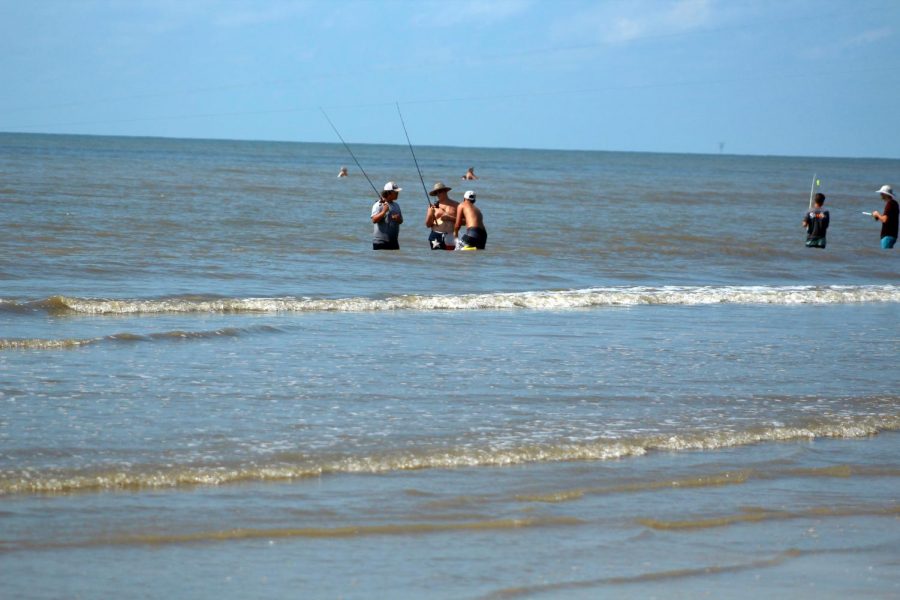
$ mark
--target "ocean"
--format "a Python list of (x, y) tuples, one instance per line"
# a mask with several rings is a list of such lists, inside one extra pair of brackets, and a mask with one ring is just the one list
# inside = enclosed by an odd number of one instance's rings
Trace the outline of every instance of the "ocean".
[[(426, 187), (443, 180), (455, 200), (474, 189), (489, 233), (486, 251), (430, 252), (425, 225), (426, 197), (408, 146), (349, 144), (375, 187), (396, 180), (404, 216), (398, 252), (372, 252), (370, 210), (377, 195), (341, 144), (331, 144), (0, 134), (0, 585), (8, 598), (303, 598), (894, 597), (900, 594), (900, 254), (879, 249), (879, 226), (861, 211), (881, 210), (880, 185), (900, 182), (900, 160), (659, 154), (435, 147), (415, 148)], [(831, 214), (827, 250), (807, 249), (802, 222), (814, 173)], [(459, 179), (472, 166), (479, 180)]]

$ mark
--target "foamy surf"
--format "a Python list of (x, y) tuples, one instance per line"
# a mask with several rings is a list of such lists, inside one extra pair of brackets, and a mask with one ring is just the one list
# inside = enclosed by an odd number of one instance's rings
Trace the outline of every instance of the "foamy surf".
[(690, 306), (723, 304), (740, 305), (784, 305), (886, 303), (900, 303), (900, 285), (836, 285), (832, 286), (716, 286), (610, 287), (575, 290), (550, 290), (522, 292), (451, 295), (401, 295), (382, 298), (361, 297), (343, 298), (281, 297), (219, 298), (198, 296), (149, 299), (114, 299), (55, 296), (37, 302), (19, 302), (12, 300), (0, 300), (0, 310), (10, 312), (41, 310), (57, 314), (123, 315), (169, 313), (220, 313), (344, 312), (468, 310), (555, 310), (656, 305)]
[(134, 465), (127, 468), (83, 469), (38, 469), (6, 470), (0, 473), (0, 495), (91, 492), (222, 485), (252, 482), (277, 482), (339, 474), (371, 474), (430, 469), (450, 469), (470, 467), (501, 467), (535, 463), (574, 461), (601, 461), (643, 456), (651, 452), (674, 452), (718, 449), (770, 442), (785, 442), (823, 438), (857, 438), (876, 435), (882, 431), (900, 431), (900, 415), (837, 417), (789, 426), (752, 428), (742, 431), (722, 430), (666, 435), (660, 434), (628, 439), (522, 445), (510, 448), (464, 447), (417, 451), (391, 452), (375, 455), (332, 457), (310, 457), (301, 461), (244, 464), (210, 463), (202, 465)]

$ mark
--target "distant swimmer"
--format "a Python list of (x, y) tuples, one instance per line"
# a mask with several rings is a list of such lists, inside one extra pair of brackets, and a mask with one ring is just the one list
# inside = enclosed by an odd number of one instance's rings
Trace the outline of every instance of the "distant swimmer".
[(470, 190), (465, 192), (463, 201), (458, 208), (454, 228), (454, 235), (457, 236), (461, 226), (464, 222), (467, 228), (465, 235), (460, 238), (462, 249), (484, 249), (487, 241), (487, 232), (484, 226), (483, 216), (481, 211), (475, 206), (476, 198), (476, 193)]
[(438, 198), (429, 207), (426, 214), (425, 226), (432, 229), (428, 239), (431, 250), (454, 250), (456, 245), (454, 230), (459, 203), (448, 197), (448, 192), (452, 189), (441, 182), (436, 182), (428, 195)]
[(826, 249), (826, 233), (830, 220), (829, 211), (822, 209), (825, 199), (824, 194), (818, 193), (815, 195), (813, 208), (803, 217), (803, 225), (807, 230), (806, 247)]
[(878, 192), (885, 203), (883, 212), (873, 211), (872, 215), (874, 219), (882, 223), (881, 234), (881, 248), (885, 249), (889, 249), (893, 248), (897, 240), (898, 234), (898, 222), (900, 222), (900, 207), (894, 195), (892, 188), (888, 185), (883, 185)]
[(468, 180), (476, 180), (479, 178), (475, 175), (474, 171), (474, 167), (469, 167), (466, 172), (461, 178), (461, 179)]
[(337, 176), (338, 178), (347, 177), (348, 175), (347, 167), (343, 166), (340, 169), (339, 173)]
[(374, 225), (373, 238), (373, 250), (399, 250), (399, 229), (403, 221), (402, 213), (399, 205), (396, 201), (402, 188), (398, 187), (393, 181), (385, 184), (381, 195), (381, 199), (372, 206), (371, 219)]

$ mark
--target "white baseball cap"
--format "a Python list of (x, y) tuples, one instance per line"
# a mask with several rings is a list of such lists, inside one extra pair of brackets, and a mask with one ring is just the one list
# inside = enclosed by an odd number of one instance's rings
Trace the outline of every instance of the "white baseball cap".
[(464, 193), (464, 199), (469, 200), (473, 200), (473, 202), (476, 198), (476, 194), (474, 191), (470, 190)]
[(889, 196), (893, 199), (896, 199), (893, 192), (892, 188), (888, 185), (883, 185), (878, 192), (880, 194), (884, 194)]
[(383, 191), (402, 191), (402, 188), (398, 187), (395, 182), (391, 181), (388, 181), (384, 186)]

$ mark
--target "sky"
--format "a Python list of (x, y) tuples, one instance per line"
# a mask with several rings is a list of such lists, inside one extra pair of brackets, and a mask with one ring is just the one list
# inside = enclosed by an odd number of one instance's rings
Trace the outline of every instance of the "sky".
[(477, 147), (900, 158), (900, 0), (253, 0), (0, 0), (0, 132), (18, 132), (324, 142), (339, 142), (322, 111), (327, 114), (348, 143), (406, 144), (398, 107), (414, 144)]

